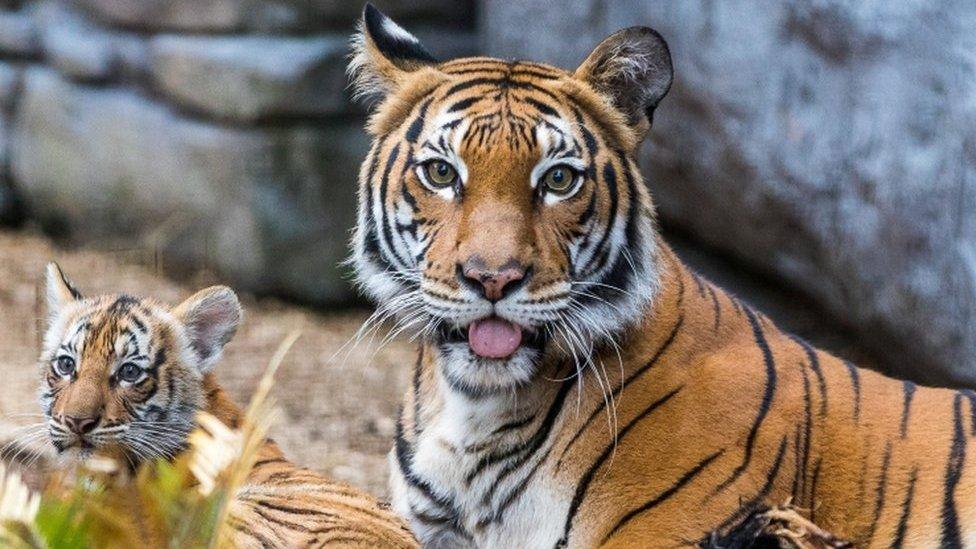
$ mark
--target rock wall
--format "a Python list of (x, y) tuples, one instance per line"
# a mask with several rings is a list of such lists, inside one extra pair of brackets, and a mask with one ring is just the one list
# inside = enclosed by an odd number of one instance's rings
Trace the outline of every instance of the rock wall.
[[(171, 270), (206, 265), (240, 288), (326, 305), (346, 301), (354, 294), (338, 264), (347, 256), (347, 235), (354, 222), (356, 174), (370, 142), (362, 130), (364, 112), (349, 101), (344, 73), (349, 37), (361, 3), (332, 0), (49, 0), (0, 3), (0, 218), (8, 220), (26, 212), (48, 230), (76, 243), (149, 250)], [(469, 55), (476, 45), (471, 4), (452, 0), (390, 0), (377, 5), (409, 23), (444, 56)]]
[[(676, 71), (675, 86), (655, 114), (655, 127), (645, 155), (644, 170), (665, 224), (805, 291), (843, 323), (894, 373), (933, 383), (976, 384), (976, 37), (976, 4), (959, 0), (912, 2), (817, 0), (739, 2), (691, 1), (583, 0), (559, 6), (524, 0), (487, 0), (481, 9), (483, 47), (494, 55), (538, 58), (571, 68), (576, 66), (602, 37), (619, 28), (637, 24), (656, 27), (670, 43)], [(529, 20), (542, 32), (528, 32), (515, 22)]]

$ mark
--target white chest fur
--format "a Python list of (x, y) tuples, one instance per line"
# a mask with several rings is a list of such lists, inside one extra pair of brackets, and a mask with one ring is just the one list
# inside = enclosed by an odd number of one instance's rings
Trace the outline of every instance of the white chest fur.
[[(442, 380), (439, 387), (444, 403), (434, 418), (422, 427), (414, 445), (407, 475), (402, 468), (403, 455), (391, 454), (391, 486), (396, 510), (411, 519), (411, 525), (424, 545), (438, 547), (552, 547), (561, 536), (568, 507), (567, 488), (558, 486), (552, 477), (551, 462), (546, 460), (552, 436), (556, 425), (545, 426), (547, 402), (522, 393), (472, 398), (453, 391)], [(515, 428), (499, 430), (503, 426), (517, 425), (529, 418), (533, 419)]]

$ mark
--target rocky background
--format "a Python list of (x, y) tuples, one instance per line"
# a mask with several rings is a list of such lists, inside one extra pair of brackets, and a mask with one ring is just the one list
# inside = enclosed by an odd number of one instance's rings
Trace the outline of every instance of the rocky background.
[[(0, 1), (0, 209), (7, 222), (27, 216), (66, 242), (102, 248), (146, 250), (175, 274), (205, 267), (219, 271), (240, 288), (326, 306), (348, 301), (353, 294), (338, 264), (347, 254), (347, 234), (353, 223), (356, 173), (369, 144), (362, 128), (364, 111), (349, 101), (344, 73), (350, 32), (361, 11), (360, 3), (331, 0), (52, 0), (48, 1)], [(473, 53), (476, 43), (472, 3), (454, 0), (380, 1), (383, 9), (407, 22), (437, 50), (450, 57)]]
[[(814, 0), (740, 2), (616, 0), (541, 1), (537, 0), (380, 0), (376, 4), (419, 36), (442, 59), (476, 52), (549, 61), (572, 69), (602, 37), (623, 26), (642, 24), (658, 28), (670, 42), (676, 70), (675, 85), (655, 115), (655, 126), (644, 155), (645, 175), (659, 206), (663, 225), (683, 255), (699, 268), (773, 314), (777, 320), (836, 351), (921, 382), (976, 385), (976, 32), (976, 4), (960, 0), (926, 2)], [(337, 263), (345, 257), (347, 232), (353, 221), (355, 175), (368, 142), (361, 128), (364, 112), (349, 102), (343, 75), (348, 36), (362, 3), (325, 0), (0, 0), (0, 221), (35, 223), (64, 243), (131, 253), (169, 275), (212, 269), (239, 288), (325, 307), (349, 302), (354, 294)]]

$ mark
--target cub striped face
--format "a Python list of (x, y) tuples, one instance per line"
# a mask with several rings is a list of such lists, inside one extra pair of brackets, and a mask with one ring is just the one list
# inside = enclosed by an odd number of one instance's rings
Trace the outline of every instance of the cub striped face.
[(173, 310), (155, 301), (120, 294), (85, 299), (72, 287), (56, 264), (50, 264), (47, 273), (49, 324), (39, 362), (42, 378), (40, 402), (47, 420), (50, 439), (57, 452), (66, 460), (83, 459), (96, 452), (124, 458), (133, 466), (146, 459), (173, 456), (184, 447), (197, 411), (204, 403), (203, 378), (216, 362), (223, 346), (233, 334), (240, 319), (240, 308), (235, 294), (224, 286), (201, 291)]
[(509, 388), (532, 379), (541, 356), (549, 350), (569, 356), (589, 356), (594, 346), (608, 342), (654, 298), (658, 282), (652, 205), (634, 160), (635, 149), (649, 127), (651, 113), (671, 83), (670, 56), (662, 39), (650, 29), (626, 29), (603, 41), (574, 73), (536, 63), (471, 57), (438, 64), (411, 34), (368, 5), (350, 69), (358, 95), (379, 97), (368, 127), (376, 139), (361, 172), (359, 221), (354, 240), (354, 259), (360, 284), (380, 303), (380, 314), (399, 315), (402, 329), (415, 328), (446, 356), (447, 381), (462, 389), (483, 392)]

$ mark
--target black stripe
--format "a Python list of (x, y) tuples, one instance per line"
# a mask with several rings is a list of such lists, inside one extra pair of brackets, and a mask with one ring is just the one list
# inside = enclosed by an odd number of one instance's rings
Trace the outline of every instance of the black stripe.
[(379, 193), (380, 212), (381, 216), (377, 221), (382, 231), (382, 234), (393, 257), (399, 263), (401, 267), (406, 268), (409, 264), (404, 258), (400, 257), (394, 242), (392, 230), (387, 220), (386, 209), (386, 200), (388, 191), (389, 179), (392, 168), (399, 155), (400, 144), (398, 143), (392, 149), (387, 159), (381, 179)]
[(680, 477), (672, 486), (651, 500), (637, 508), (629, 512), (621, 518), (610, 532), (605, 537), (603, 541), (604, 544), (619, 530), (623, 527), (636, 516), (653, 508), (663, 503), (678, 492), (683, 487), (692, 480), (699, 474), (713, 461), (722, 455), (724, 450), (719, 451), (707, 457), (690, 470)]
[(259, 460), (253, 464), (252, 469), (260, 467), (265, 465), (277, 463), (289, 463), (286, 459), (282, 457), (276, 457), (274, 458), (270, 458)]
[(401, 420), (397, 422), (394, 451), (399, 469), (405, 480), (410, 486), (418, 490), (427, 499), (453, 517), (459, 516), (452, 500), (438, 495), (427, 481), (412, 471), (413, 449), (404, 436), (401, 412)]
[(807, 356), (809, 364), (817, 378), (819, 391), (821, 397), (820, 399), (819, 414), (821, 418), (826, 417), (828, 406), (826, 380), (820, 364), (818, 356), (816, 352), (808, 342), (794, 335), (788, 336), (797, 344), (802, 347)]
[(767, 342), (762, 328), (755, 314), (749, 307), (744, 310), (752, 327), (755, 342), (762, 354), (765, 367), (766, 380), (764, 391), (757, 416), (750, 429), (746, 442), (744, 457), (742, 463), (735, 468), (730, 476), (713, 491), (713, 495), (723, 490), (736, 481), (747, 468), (751, 460), (758, 432), (768, 413), (775, 395), (777, 376), (774, 358), (771, 350)]
[[(529, 472), (518, 484), (514, 489), (509, 492), (489, 518), (481, 520), (477, 525), (479, 529), (483, 528), (489, 524), (495, 522), (501, 522), (505, 512), (529, 486), (533, 478), (540, 468), (546, 461), (552, 450), (552, 446), (538, 459), (535, 464)], [(482, 507), (489, 508), (494, 491), (493, 489), (485, 494), (482, 500)]]
[[(228, 521), (232, 529), (238, 532), (239, 534), (253, 538), (260, 543), (262, 548), (271, 549), (275, 548), (276, 544), (272, 540), (257, 532), (251, 529), (249, 525), (240, 520), (237, 520), (230, 516)], [(240, 543), (239, 539), (234, 542), (236, 543)]]
[(425, 346), (421, 345), (419, 349), (417, 361), (415, 365), (412, 385), (413, 391), (413, 424), (415, 436), (420, 436), (423, 430), (420, 415), (420, 409), (421, 373)]
[(555, 117), (559, 117), (559, 113), (556, 109), (549, 105), (543, 102), (534, 99), (530, 97), (526, 97), (524, 101), (538, 110), (543, 114)]
[(869, 542), (872, 540), (878, 526), (886, 497), (888, 471), (891, 459), (892, 446), (890, 440), (886, 445), (885, 451), (881, 466), (880, 476), (876, 490), (875, 505), (873, 517), (869, 535), (867, 539)]
[(816, 493), (820, 475), (822, 461), (820, 457), (818, 457), (813, 470), (811, 481), (809, 497), (810, 503), (808, 506), (811, 514), (811, 521), (814, 521), (817, 506), (816, 505)]
[(916, 386), (910, 381), (906, 380), (902, 382), (904, 395), (903, 402), (903, 409), (900, 426), (900, 432), (902, 439), (907, 437), (908, 422), (910, 415), (910, 409)]
[(483, 98), (481, 95), (476, 95), (474, 96), (460, 100), (451, 105), (447, 110), (449, 112), (455, 112), (460, 111), (466, 109)]
[(956, 488), (960, 480), (965, 462), (966, 452), (966, 441), (962, 417), (962, 401), (963, 395), (957, 393), (954, 399), (953, 414), (953, 422), (954, 426), (952, 444), (949, 455), (943, 493), (941, 548), (958, 548), (962, 547), (960, 526), (954, 497)]
[(139, 332), (144, 335), (148, 332), (147, 326), (136, 316), (132, 316), (129, 318)]
[(803, 501), (802, 493), (801, 478), (801, 471), (803, 470), (802, 461), (802, 432), (800, 424), (796, 424), (794, 431), (794, 466), (795, 468), (793, 481), (790, 492), (792, 501)]
[(506, 88), (530, 90), (540, 93), (549, 97), (559, 102), (559, 97), (549, 90), (535, 85), (529, 82), (513, 80), (507, 77), (499, 78), (489, 78), (473, 78), (459, 83), (446, 90), (441, 100), (445, 100), (456, 93), (481, 85), (486, 85), (501, 88)]
[(512, 457), (520, 457), (506, 467), (507, 471), (502, 471), (497, 478), (492, 490), (498, 486), (498, 481), (523, 463), (536, 452), (548, 437), (557, 418), (562, 410), (566, 398), (569, 392), (576, 383), (578, 376), (574, 376), (564, 381), (549, 408), (540, 426), (529, 440), (525, 443), (483, 456), (466, 477), (466, 482), (469, 484), (488, 467)]
[(152, 363), (150, 367), (151, 370), (156, 371), (162, 366), (164, 365), (167, 359), (166, 348), (164, 347), (160, 347), (156, 354)]
[(970, 404), (970, 413), (971, 435), (976, 436), (976, 391), (966, 389), (958, 391), (969, 400)]
[(537, 417), (533, 414), (528, 415), (530, 416), (503, 424), (492, 432), (492, 435), (497, 435), (512, 430), (518, 429), (527, 425), (533, 421)]
[(844, 364), (847, 369), (850, 376), (851, 377), (852, 389), (854, 393), (854, 417), (855, 421), (859, 421), (861, 404), (860, 378), (856, 367), (848, 361), (844, 361)]
[(904, 501), (902, 505), (902, 513), (897, 527), (895, 539), (891, 545), (892, 549), (898, 549), (902, 547), (904, 543), (914, 495), (915, 484), (917, 479), (917, 467), (912, 469), (910, 476), (907, 493)]
[(394, 267), (382, 253), (379, 244), (379, 234), (377, 224), (373, 212), (373, 182), (376, 172), (379, 168), (380, 154), (388, 136), (384, 135), (380, 137), (367, 159), (369, 166), (363, 185), (365, 196), (363, 203), (364, 226), (360, 229), (366, 231), (363, 235), (363, 245), (365, 254), (374, 261), (378, 263), (381, 270), (393, 271)]
[(809, 377), (805, 368), (800, 367), (803, 376), (804, 398), (804, 421), (802, 451), (802, 459), (800, 465), (800, 475), (802, 479), (800, 496), (796, 501), (804, 501), (804, 493), (806, 489), (806, 474), (808, 469), (812, 434), (812, 415), (811, 392)]
[(426, 117), (426, 113), (433, 99), (429, 98), (420, 105), (416, 118), (411, 122), (405, 135), (406, 140), (411, 143), (416, 143), (425, 123)]
[(717, 530), (723, 530), (743, 517), (749, 515), (765, 503), (767, 497), (772, 490), (784, 460), (788, 437), (784, 435), (781, 440), (778, 452), (764, 484), (757, 494), (748, 501), (741, 504), (737, 510), (720, 524)]
[[(608, 241), (615, 228), (619, 201), (617, 184), (616, 171), (611, 161), (608, 160), (603, 167), (603, 178), (606, 185), (609, 199), (609, 217), (606, 228), (596, 246), (589, 262), (580, 269), (581, 272), (589, 274), (599, 271), (605, 264), (610, 251), (605, 249)], [(596, 266), (593, 266), (594, 261), (599, 258)]]
[(616, 446), (636, 424), (645, 418), (680, 392), (682, 387), (673, 390), (652, 403), (621, 429), (615, 440), (608, 444), (600, 455), (592, 464), (580, 480), (578, 484), (566, 518), (563, 536), (556, 542), (556, 548), (565, 547), (572, 529), (574, 519), (581, 505), (595, 474), (609, 457)]
[(717, 332), (720, 326), (721, 314), (721, 305), (719, 301), (715, 290), (710, 283), (707, 288), (713, 303), (714, 321), (713, 332)]
[(63, 285), (66, 287), (73, 299), (78, 300), (84, 299), (81, 294), (68, 280), (61, 269), (58, 266), (56, 269), (61, 280)]
[[(616, 398), (626, 386), (634, 380), (656, 364), (656, 363), (672, 344), (682, 326), (684, 318), (682, 314), (677, 320), (671, 332), (666, 340), (656, 352), (649, 362), (644, 365), (633, 372), (612, 392), (611, 397)], [(603, 411), (606, 406), (606, 400), (600, 402), (580, 428), (565, 447), (556, 464), (556, 469), (559, 469), (566, 454), (576, 441), (589, 426), (599, 413)], [(680, 310), (681, 306), (681, 295), (679, 292), (679, 299), (677, 308)]]
[(598, 144), (596, 139), (592, 132), (588, 129), (584, 120), (579, 110), (574, 109), (578, 126), (584, 139), (584, 143), (591, 158), (595, 156), (598, 150)]

